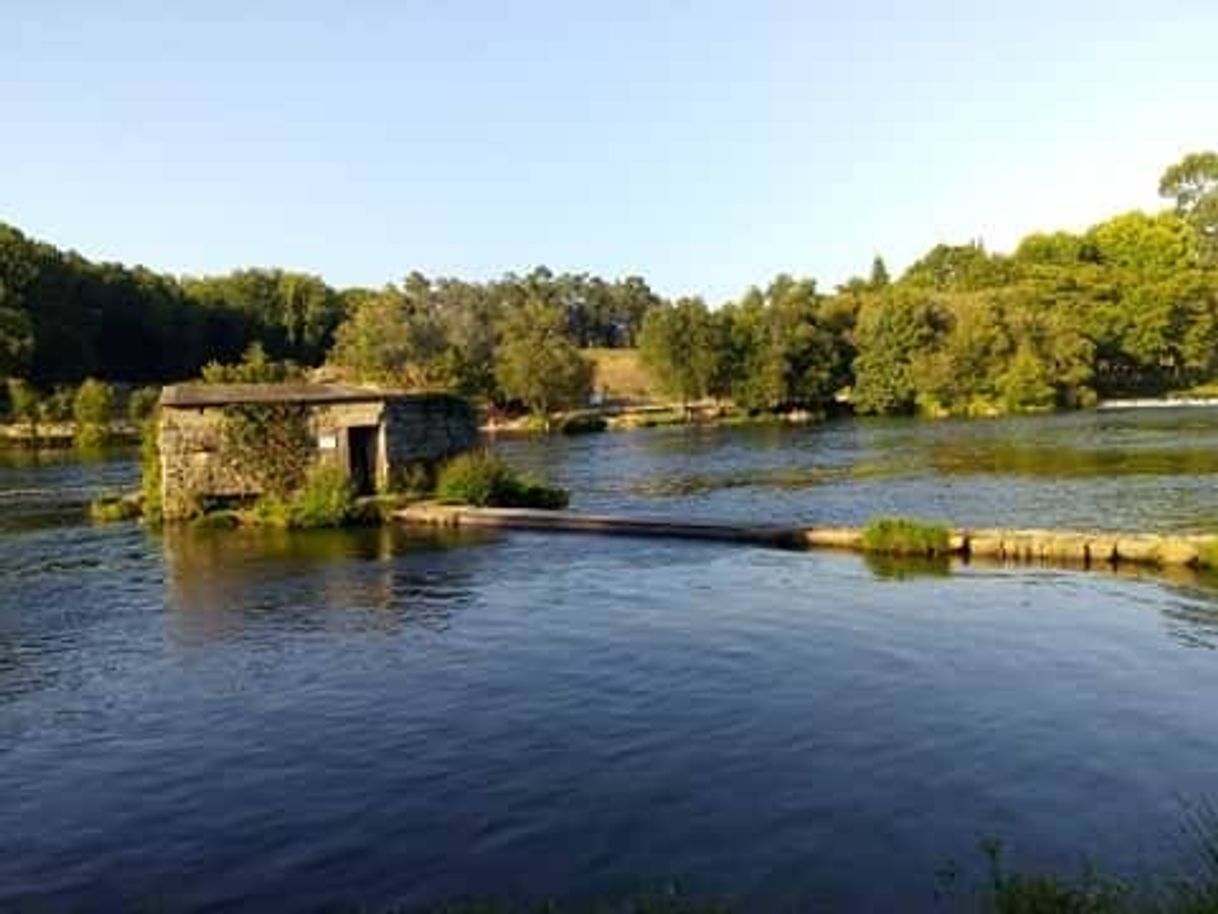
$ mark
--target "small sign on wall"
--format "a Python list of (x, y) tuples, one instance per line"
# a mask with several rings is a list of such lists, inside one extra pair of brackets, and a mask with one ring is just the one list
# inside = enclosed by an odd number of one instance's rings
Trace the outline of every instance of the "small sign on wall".
[(318, 448), (321, 450), (336, 450), (338, 447), (338, 438), (334, 435), (321, 435), (318, 439)]

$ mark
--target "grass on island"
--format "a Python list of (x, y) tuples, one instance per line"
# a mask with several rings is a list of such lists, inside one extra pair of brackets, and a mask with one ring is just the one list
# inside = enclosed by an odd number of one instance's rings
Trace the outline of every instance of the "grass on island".
[(870, 521), (862, 531), (862, 543), (865, 551), (900, 556), (922, 556), (929, 557), (947, 555), (950, 550), (950, 533), (947, 527), (941, 524), (922, 522), (906, 518), (886, 517)]
[(309, 529), (347, 526), (355, 519), (355, 496), (349, 480), (338, 469), (320, 464), (309, 472), (302, 487), (287, 497), (268, 495), (260, 497), (249, 512), (249, 518), (259, 525), (294, 529)]
[(566, 508), (570, 496), (565, 490), (548, 486), (518, 473), (497, 457), (487, 452), (473, 452), (455, 457), (442, 468), (438, 476), (435, 495), (440, 501), (482, 507), (523, 507), (549, 509)]

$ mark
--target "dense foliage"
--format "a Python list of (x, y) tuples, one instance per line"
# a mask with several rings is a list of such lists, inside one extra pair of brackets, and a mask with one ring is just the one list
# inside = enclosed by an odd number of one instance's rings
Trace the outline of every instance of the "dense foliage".
[(270, 403), (234, 404), (224, 407), (223, 438), (224, 453), (234, 470), (250, 479), (259, 490), (272, 496), (285, 497), (299, 489), (306, 479), (314, 446), (313, 434), (310, 426), (308, 409), (300, 403), (274, 402)]
[(1032, 233), (1010, 255), (992, 254), (979, 242), (936, 246), (894, 280), (878, 256), (867, 273), (825, 294), (811, 280), (783, 275), (716, 309), (693, 297), (664, 302), (637, 276), (611, 282), (584, 274), (555, 274), (544, 268), (481, 283), (411, 274), (401, 283), (378, 289), (334, 290), (316, 277), (278, 270), (244, 269), (223, 277), (178, 279), (135, 267), (93, 263), (0, 225), (0, 376), (33, 383), (38, 395), (18, 383), (7, 387), (10, 415), (29, 423), (71, 417), (73, 385), (83, 380), (162, 381), (194, 376), (207, 365), (212, 380), (247, 380), (247, 369), (226, 369), (254, 346), (259, 380), (271, 366), (330, 366), (350, 379), (420, 387), (449, 387), (500, 405), (516, 404), (543, 416), (584, 403), (592, 391), (588, 347), (637, 347), (656, 386), (675, 400), (729, 399), (750, 412), (822, 408), (840, 398), (862, 413), (983, 414), (1087, 405), (1099, 396), (1160, 393), (1208, 382), (1218, 376), (1218, 152), (1189, 154), (1164, 172), (1158, 189), (1173, 209), (1120, 214), (1083, 232)]
[(554, 509), (566, 508), (569, 496), (565, 490), (554, 488), (519, 474), (494, 455), (484, 452), (474, 452), (457, 456), (444, 465), (440, 470), (436, 485), (436, 497), (445, 502), (478, 506)]
[(345, 526), (355, 518), (355, 504), (354, 493), (347, 477), (335, 467), (319, 464), (310, 468), (298, 489), (284, 493), (266, 493), (257, 500), (247, 519), (262, 525), (296, 529), (312, 529)]
[(325, 355), (342, 313), (340, 296), (316, 277), (275, 270), (243, 270), (226, 277), (181, 280), (143, 268), (91, 262), (78, 255), (27, 238), (15, 228), (0, 223), (0, 375), (21, 376), (43, 386), (95, 377), (105, 380), (156, 381), (194, 376), (207, 361), (233, 361), (254, 341), (261, 341), (273, 357), (316, 363)]
[(523, 278), (512, 274), (491, 283), (471, 283), (450, 279), (433, 280), (413, 272), (402, 285), (348, 295), (349, 315), (337, 331), (331, 362), (357, 379), (393, 383), (416, 388), (444, 387), (502, 404), (515, 401), (544, 417), (554, 410), (584, 403), (591, 389), (591, 368), (579, 350), (590, 347), (621, 347), (635, 344), (644, 315), (660, 302), (636, 276), (610, 283), (587, 275), (557, 275), (540, 267)]

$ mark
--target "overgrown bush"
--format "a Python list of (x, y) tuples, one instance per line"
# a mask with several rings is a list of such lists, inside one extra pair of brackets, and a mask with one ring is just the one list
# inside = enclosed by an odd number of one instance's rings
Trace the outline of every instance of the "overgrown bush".
[(879, 518), (868, 523), (862, 534), (863, 547), (866, 551), (894, 555), (917, 556), (945, 556), (950, 550), (950, 534), (948, 529), (941, 524), (926, 523), (904, 518)]
[(349, 481), (337, 468), (319, 464), (309, 471), (302, 486), (287, 496), (269, 493), (258, 499), (249, 515), (255, 524), (294, 529), (308, 529), (344, 526), (355, 518), (355, 506), (353, 492)]
[(305, 483), (314, 445), (306, 406), (293, 403), (237, 404), (224, 407), (223, 446), (226, 459), (236, 471), (248, 477), (265, 494), (285, 499)]
[(486, 452), (473, 452), (453, 458), (441, 469), (436, 486), (437, 498), (447, 502), (490, 507), (528, 507), (548, 509), (559, 509), (567, 506), (570, 497), (565, 490), (548, 486), (518, 473), (498, 458)]
[(338, 469), (321, 464), (310, 471), (302, 488), (292, 496), (289, 514), (289, 525), (296, 528), (311, 528), (341, 526), (349, 520), (352, 514), (354, 499), (350, 482)]

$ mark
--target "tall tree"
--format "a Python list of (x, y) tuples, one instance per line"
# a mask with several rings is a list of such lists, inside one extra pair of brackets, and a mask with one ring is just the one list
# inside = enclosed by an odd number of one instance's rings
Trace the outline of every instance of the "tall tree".
[(348, 369), (359, 379), (400, 383), (414, 387), (440, 386), (447, 382), (444, 361), (447, 345), (444, 329), (431, 299), (430, 284), (417, 273), (406, 279), (405, 289), (389, 286), (377, 293), (361, 298), (350, 317), (338, 328), (331, 358), (334, 363)]
[(867, 285), (870, 290), (877, 291), (884, 289), (890, 284), (890, 276), (884, 260), (881, 256), (876, 255), (873, 260), (869, 279)]
[(592, 366), (567, 335), (566, 316), (561, 306), (530, 295), (522, 306), (511, 311), (505, 318), (496, 367), (496, 375), (503, 392), (509, 397), (522, 403), (548, 426), (554, 411), (586, 403), (592, 387)]
[(1185, 219), (1197, 232), (1203, 260), (1210, 265), (1218, 264), (1218, 151), (1205, 151), (1190, 154), (1168, 168), (1161, 177), (1159, 188), (1160, 196), (1175, 199), (1177, 213)]
[(716, 372), (717, 352), (714, 322), (704, 302), (698, 298), (682, 298), (672, 305), (653, 308), (645, 317), (639, 339), (640, 359), (660, 389), (679, 400), (685, 409), (691, 401), (706, 397)]

